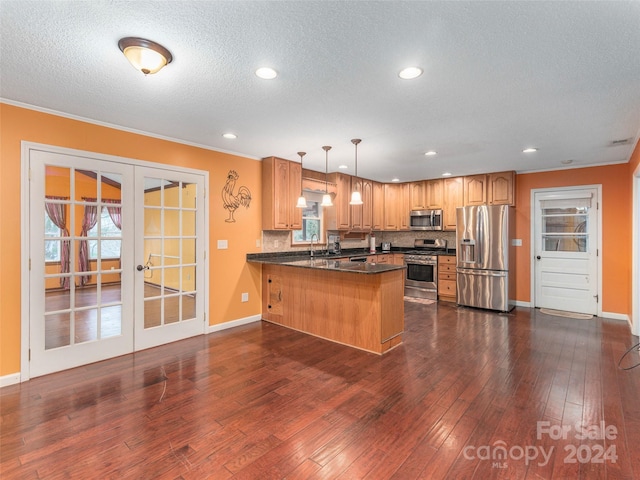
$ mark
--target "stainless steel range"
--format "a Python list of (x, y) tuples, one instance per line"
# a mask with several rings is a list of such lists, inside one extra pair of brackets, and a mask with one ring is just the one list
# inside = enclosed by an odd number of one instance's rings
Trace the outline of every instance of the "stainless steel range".
[(406, 271), (405, 288), (404, 293), (407, 296), (424, 298), (429, 299), (437, 299), (437, 253), (446, 253), (447, 247), (447, 241), (444, 239), (416, 239), (414, 242), (414, 249), (405, 253), (404, 258), (404, 262), (407, 268)]

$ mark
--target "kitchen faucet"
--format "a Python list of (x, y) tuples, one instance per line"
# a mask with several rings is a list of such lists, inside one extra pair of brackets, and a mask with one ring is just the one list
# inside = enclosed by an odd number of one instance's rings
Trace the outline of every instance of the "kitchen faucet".
[(311, 235), (310, 244), (310, 257), (313, 258), (314, 256), (314, 251), (313, 242), (314, 236), (316, 240), (316, 244), (318, 243), (319, 239), (317, 234), (315, 233)]

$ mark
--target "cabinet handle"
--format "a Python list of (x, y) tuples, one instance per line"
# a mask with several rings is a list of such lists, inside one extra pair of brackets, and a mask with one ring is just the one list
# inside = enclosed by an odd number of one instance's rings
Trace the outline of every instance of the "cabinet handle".
[(268, 279), (268, 283), (272, 283), (272, 279)]
[(268, 305), (268, 309), (271, 309), (273, 307), (270, 305)]
[(281, 301), (282, 299), (282, 293), (283, 292), (279, 291), (278, 296), (278, 300)]

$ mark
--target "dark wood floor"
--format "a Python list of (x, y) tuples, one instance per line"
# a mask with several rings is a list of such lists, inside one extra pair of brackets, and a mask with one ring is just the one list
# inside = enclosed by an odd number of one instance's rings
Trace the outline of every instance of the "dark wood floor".
[[(406, 342), (382, 358), (262, 322), (191, 339), (40, 378), (0, 390), (1, 478), (70, 478), (201, 479), (205, 478), (292, 479), (537, 478), (640, 478), (640, 368), (624, 371), (616, 367), (620, 356), (633, 342), (627, 323), (600, 319), (582, 320), (553, 317), (525, 308), (505, 316), (452, 306), (406, 303)], [(580, 426), (593, 426), (585, 433), (598, 437), (600, 421), (606, 423), (608, 439), (578, 439)], [(557, 432), (568, 428), (565, 440)]]

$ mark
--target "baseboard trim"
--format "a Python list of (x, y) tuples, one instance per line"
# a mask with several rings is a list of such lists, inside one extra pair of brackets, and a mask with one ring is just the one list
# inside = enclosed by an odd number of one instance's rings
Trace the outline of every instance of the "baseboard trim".
[(243, 318), (222, 323), (208, 326), (206, 334), (208, 334), (247, 324), (256, 322), (262, 319), (261, 315), (255, 315)]
[(631, 321), (629, 315), (620, 313), (606, 312), (602, 312), (601, 317), (609, 319), (625, 321), (631, 325)]
[(0, 377), (0, 388), (20, 383), (21, 378), (21, 374), (19, 373), (16, 373), (7, 375)]
[(518, 307), (531, 308), (531, 304), (530, 302), (518, 301), (516, 299), (515, 304), (515, 306)]

